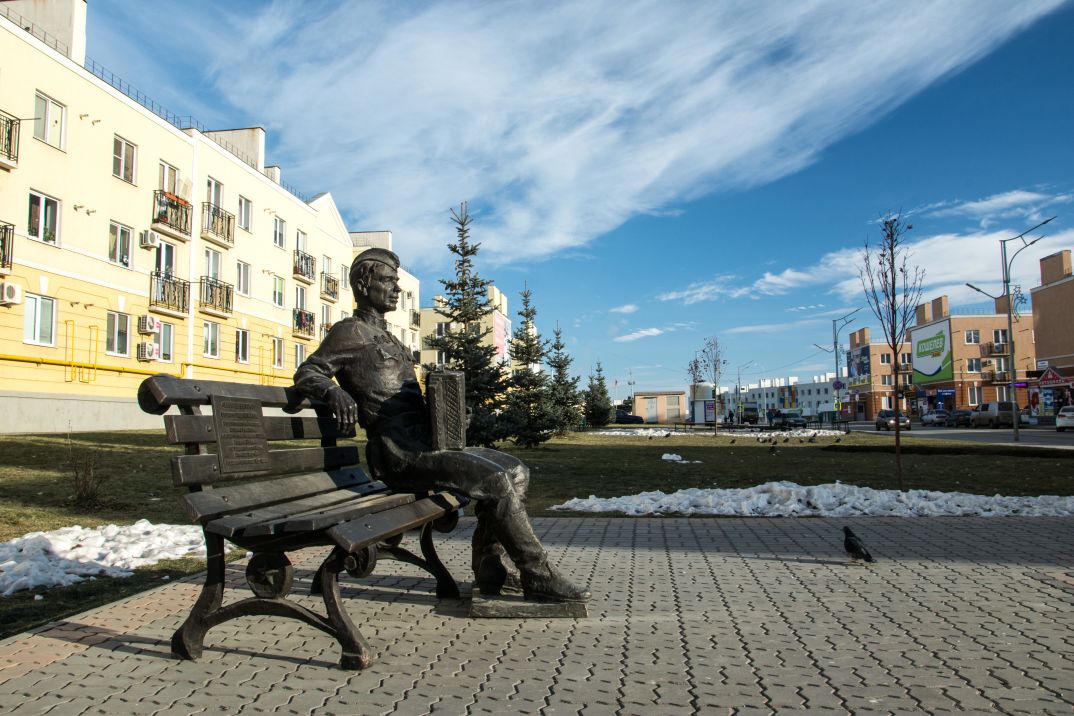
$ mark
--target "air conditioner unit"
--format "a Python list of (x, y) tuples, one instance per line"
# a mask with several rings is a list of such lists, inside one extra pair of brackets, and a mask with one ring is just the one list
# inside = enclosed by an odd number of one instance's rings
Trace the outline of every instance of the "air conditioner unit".
[(161, 237), (157, 232), (150, 230), (145, 230), (140, 233), (140, 246), (143, 248), (157, 248), (160, 244)]
[(138, 317), (138, 332), (142, 334), (155, 334), (160, 332), (162, 324), (160, 319), (151, 315), (143, 315)]
[(23, 290), (21, 286), (10, 282), (0, 282), (0, 305), (17, 305), (22, 303), (23, 297)]
[(144, 361), (159, 360), (160, 354), (159, 346), (157, 344), (150, 342), (141, 342), (137, 344), (137, 360)]

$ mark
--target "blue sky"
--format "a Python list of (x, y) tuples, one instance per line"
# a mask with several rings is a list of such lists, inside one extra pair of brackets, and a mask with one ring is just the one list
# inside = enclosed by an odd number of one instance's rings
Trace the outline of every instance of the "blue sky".
[[(682, 389), (686, 365), (708, 336), (718, 336), (729, 362), (724, 384), (733, 383), (737, 366), (752, 362), (741, 378), (809, 376), (831, 369), (833, 357), (812, 345), (831, 343), (831, 319), (865, 305), (857, 272), (864, 240), (878, 238), (876, 217), (899, 209), (910, 216), (912, 261), (926, 269), (926, 299), (947, 293), (953, 307), (981, 305), (964, 281), (999, 293), (999, 242), (1054, 214), (1045, 239), (1018, 257), (1013, 277), (1027, 292), (1040, 281), (1036, 259), (1074, 244), (1074, 3), (1051, 0), (1013, 3), (982, 0), (923, 2), (527, 2), (244, 2), (96, 0), (89, 5), (89, 55), (176, 114), (191, 114), (213, 129), (261, 124), (269, 131), (269, 161), (283, 166), (284, 179), (306, 193), (331, 192), (352, 229), (391, 229), (403, 261), (419, 276), (427, 303), (452, 265), (445, 244), (454, 237), (447, 209), (466, 199), (476, 216), (472, 237), (483, 244), (477, 268), (510, 296), (514, 312), (524, 282), (532, 289), (543, 335), (560, 323), (581, 376), (600, 361), (620, 398), (631, 375), (638, 389)], [(865, 308), (843, 333), (875, 322)]]

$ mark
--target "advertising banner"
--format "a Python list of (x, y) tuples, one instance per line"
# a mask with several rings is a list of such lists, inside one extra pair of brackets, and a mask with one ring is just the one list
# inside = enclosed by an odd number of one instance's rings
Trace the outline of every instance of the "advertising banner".
[(921, 329), (915, 330), (912, 335), (913, 375), (913, 384), (928, 383), (953, 379), (953, 367), (949, 320)]

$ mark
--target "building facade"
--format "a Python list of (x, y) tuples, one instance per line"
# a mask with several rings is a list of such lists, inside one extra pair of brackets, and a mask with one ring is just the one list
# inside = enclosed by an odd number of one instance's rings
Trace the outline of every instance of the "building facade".
[(0, 399), (0, 432), (56, 431), (160, 426), (158, 421), (142, 414), (134, 399), (141, 379), (156, 374), (287, 386), (296, 367), (314, 349), (332, 323), (353, 310), (347, 272), (356, 249), (330, 194), (304, 198), (281, 183), (281, 168), (265, 164), (265, 131), (259, 127), (213, 131), (167, 112), (85, 57), (85, 0), (28, 1), (0, 3), (0, 56), (5, 57), (0, 86), (0, 149)]
[(679, 422), (684, 422), (690, 417), (686, 410), (686, 393), (682, 391), (636, 391), (633, 395), (633, 414), (641, 417), (649, 424), (669, 424)]
[(1074, 310), (1074, 279), (1070, 250), (1064, 250), (1040, 260), (1041, 285), (1032, 289), (1033, 323), (1036, 342), (1036, 378), (1029, 381), (1029, 400), (1032, 411), (1046, 422), (1051, 422), (1060, 407), (1074, 403)]
[(900, 344), (897, 375), (899, 387), (904, 389), (903, 396), (896, 396), (896, 376), (891, 369), (896, 360), (890, 346), (885, 342), (875, 342), (871, 340), (870, 329), (865, 327), (851, 333), (849, 339), (846, 404), (845, 414), (852, 420), (873, 421), (880, 410), (897, 408), (903, 411), (908, 410), (905, 387), (909, 385), (912, 363), (909, 343)]
[[(496, 351), (494, 360), (498, 362), (510, 363), (509, 348), (512, 331), (512, 322), (508, 314), (509, 306), (507, 296), (494, 285), (488, 285), (487, 297), (492, 311), (481, 320), (481, 331), (486, 333), (486, 343), (495, 347)], [(445, 297), (438, 295), (433, 297), (431, 306), (420, 309), (418, 318), (420, 334), (420, 363), (425, 366), (443, 364), (445, 360), (441, 352), (428, 347), (425, 339), (442, 336), (445, 331), (451, 330), (451, 325), (437, 307), (445, 306)]]
[[(934, 408), (967, 409), (992, 401), (1015, 401), (1020, 407), (1027, 404), (1028, 394), (1026, 388), (1027, 372), (1035, 369), (1036, 357), (1032, 320), (1026, 316), (1015, 316), (1013, 321), (1014, 335), (1009, 334), (1005, 299), (996, 300), (995, 313), (951, 315), (947, 295), (917, 306), (914, 326), (909, 331), (913, 354), (913, 380), (916, 409), (920, 414)], [(1012, 364), (1010, 355), (1012, 342), (1017, 365)]]

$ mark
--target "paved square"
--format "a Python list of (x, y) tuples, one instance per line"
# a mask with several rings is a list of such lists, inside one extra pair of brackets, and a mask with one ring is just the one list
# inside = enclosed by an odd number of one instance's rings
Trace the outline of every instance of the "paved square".
[[(363, 673), (338, 670), (338, 644), (299, 622), (258, 617), (232, 621), (209, 632), (205, 655), (198, 663), (171, 659), (168, 642), (199, 590), (194, 582), (178, 582), (0, 643), (0, 711), (15, 714), (608, 714), (768, 713), (795, 709), (841, 713), (928, 712), (1071, 713), (1074, 698), (1074, 518), (797, 519), (632, 519), (561, 518), (535, 520), (555, 562), (574, 579), (590, 583), (594, 596), (588, 620), (468, 620), (466, 603), (432, 597), (432, 580), (410, 565), (384, 561), (362, 588), (351, 580), (344, 586), (350, 612), (377, 653), (377, 662)], [(471, 521), (465, 520), (457, 532), (440, 540), (445, 561), (456, 576), (466, 578)], [(850, 523), (879, 561), (870, 567), (848, 565), (841, 548), (841, 525)], [(296, 592), (303, 593), (323, 551), (308, 550), (296, 570)], [(228, 575), (236, 586), (242, 584), (242, 565), (232, 565)], [(319, 599), (298, 598), (319, 609)]]

